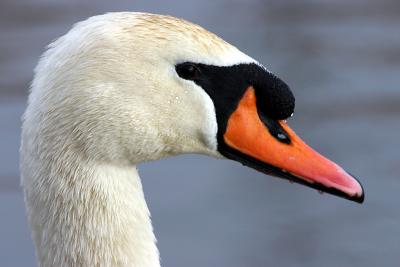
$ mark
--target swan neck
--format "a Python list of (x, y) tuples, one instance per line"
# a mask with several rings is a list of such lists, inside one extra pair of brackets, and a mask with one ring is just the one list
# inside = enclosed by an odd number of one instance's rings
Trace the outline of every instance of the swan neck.
[(76, 166), (64, 165), (69, 167), (68, 171), (60, 164), (56, 166), (47, 166), (34, 161), (30, 166), (39, 166), (38, 170), (27, 173), (22, 168), (22, 179), (28, 211), (28, 215), (38, 258), (39, 266), (155, 266), (160, 266), (159, 255), (156, 245), (148, 208), (144, 196), (140, 179), (136, 167), (101, 164), (80, 163)]

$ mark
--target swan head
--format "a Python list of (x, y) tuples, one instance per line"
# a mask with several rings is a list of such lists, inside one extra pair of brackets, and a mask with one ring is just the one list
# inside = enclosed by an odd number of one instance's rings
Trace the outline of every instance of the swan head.
[(183, 20), (172, 17), (141, 13), (111, 13), (94, 17), (78, 24), (68, 33), (54, 42), (42, 58), (37, 68), (25, 120), (48, 139), (40, 141), (55, 155), (61, 153), (70, 153), (90, 161), (111, 162), (121, 164), (130, 164), (182, 153), (199, 153), (236, 160), (255, 169), (359, 202), (363, 201), (363, 191), (359, 182), (337, 165), (320, 155), (309, 147), (290, 129), (285, 120), (294, 113), (294, 96), (287, 85), (255, 60), (213, 34), (198, 26)]

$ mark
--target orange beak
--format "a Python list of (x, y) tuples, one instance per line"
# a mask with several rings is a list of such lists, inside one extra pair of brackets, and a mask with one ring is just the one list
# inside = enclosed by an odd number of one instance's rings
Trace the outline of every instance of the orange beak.
[(279, 140), (271, 134), (268, 128), (261, 120), (257, 110), (256, 101), (256, 95), (253, 87), (249, 86), (240, 101), (236, 109), (231, 115), (228, 120), (226, 130), (223, 136), (224, 141), (229, 148), (238, 153), (243, 163), (270, 174), (278, 176), (309, 186), (318, 190), (330, 193), (361, 203), (363, 202), (364, 196), (363, 190), (361, 184), (353, 177), (336, 164), (315, 151), (302, 141), (289, 127), (284, 121), (278, 121), (279, 125), (286, 133), (291, 141), (286, 143)]

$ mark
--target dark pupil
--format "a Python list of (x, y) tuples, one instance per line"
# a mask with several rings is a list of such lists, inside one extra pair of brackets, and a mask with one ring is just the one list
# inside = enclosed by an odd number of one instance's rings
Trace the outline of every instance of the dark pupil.
[(196, 78), (198, 74), (198, 70), (196, 66), (194, 66), (191, 64), (185, 64), (185, 63), (176, 66), (176, 70), (178, 74), (181, 78), (186, 79), (192, 80)]

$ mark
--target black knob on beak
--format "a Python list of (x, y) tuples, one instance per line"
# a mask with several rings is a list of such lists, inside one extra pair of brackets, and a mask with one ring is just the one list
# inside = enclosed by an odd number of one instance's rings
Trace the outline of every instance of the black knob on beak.
[(294, 111), (295, 105), (295, 98), (288, 85), (280, 79), (271, 73), (265, 72), (265, 75), (259, 75), (257, 80), (255, 82), (254, 87), (256, 92), (257, 100), (257, 107), (264, 115), (273, 120), (282, 120), (286, 119), (292, 115)]

